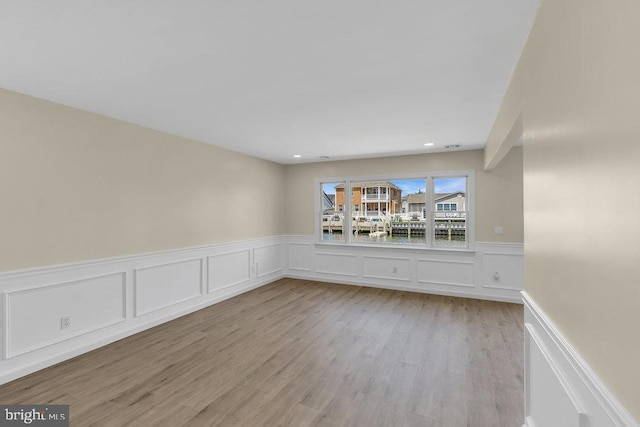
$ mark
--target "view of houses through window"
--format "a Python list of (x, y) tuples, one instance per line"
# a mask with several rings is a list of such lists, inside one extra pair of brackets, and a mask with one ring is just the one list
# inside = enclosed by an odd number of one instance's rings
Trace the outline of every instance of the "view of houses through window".
[(434, 246), (466, 246), (467, 238), (467, 189), (468, 185), (466, 177), (442, 177), (444, 178), (433, 178), (433, 201), (435, 208), (432, 213), (433, 237), (433, 242)]
[(322, 240), (333, 241), (344, 241), (345, 234), (344, 231), (344, 203), (336, 204), (336, 191), (340, 187), (344, 189), (345, 182), (335, 182), (333, 183), (323, 183), (321, 186), (321, 218)]
[[(322, 208), (320, 226), (321, 240), (360, 243), (417, 244), (432, 247), (467, 247), (469, 239), (468, 221), (469, 209), (467, 202), (469, 189), (468, 176), (426, 176), (420, 179), (379, 179), (362, 181), (322, 182), (321, 187)], [(344, 221), (351, 216), (351, 222)]]

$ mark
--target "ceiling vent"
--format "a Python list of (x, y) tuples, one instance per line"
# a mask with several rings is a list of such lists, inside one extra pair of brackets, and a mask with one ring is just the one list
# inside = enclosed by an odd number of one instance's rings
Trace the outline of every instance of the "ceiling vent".
[(448, 145), (444, 145), (444, 148), (447, 149), (454, 149), (459, 148), (462, 146), (459, 144), (452, 144)]
[(318, 158), (323, 159), (328, 159), (331, 157), (327, 156), (318, 156)]

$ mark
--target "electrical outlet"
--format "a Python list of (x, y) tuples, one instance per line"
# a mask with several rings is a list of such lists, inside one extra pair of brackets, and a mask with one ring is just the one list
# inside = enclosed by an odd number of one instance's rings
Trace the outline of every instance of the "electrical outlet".
[(60, 329), (67, 329), (71, 327), (71, 317), (69, 316), (62, 316), (60, 320)]
[(493, 275), (493, 281), (495, 282), (499, 282), (500, 280), (500, 276), (499, 272), (495, 272)]
[(504, 232), (503, 227), (501, 226), (494, 226), (494, 234), (497, 235), (502, 235)]
[(393, 267), (393, 274), (397, 274), (397, 267)]

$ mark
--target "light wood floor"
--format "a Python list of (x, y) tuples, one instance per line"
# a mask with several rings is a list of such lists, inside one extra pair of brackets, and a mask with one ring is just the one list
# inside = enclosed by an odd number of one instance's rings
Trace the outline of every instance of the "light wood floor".
[(47, 403), (70, 404), (71, 426), (284, 425), (439, 426), (522, 426), (523, 419), (523, 310), (521, 305), (286, 279), (274, 283), (146, 331), (0, 387), (0, 403), (42, 404)]

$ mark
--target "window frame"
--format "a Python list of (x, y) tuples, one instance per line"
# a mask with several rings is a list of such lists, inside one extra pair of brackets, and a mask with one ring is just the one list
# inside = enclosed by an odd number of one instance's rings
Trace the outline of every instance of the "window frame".
[[(314, 195), (315, 239), (318, 244), (330, 245), (375, 247), (394, 248), (399, 250), (416, 249), (446, 251), (464, 251), (475, 250), (476, 241), (475, 236), (476, 231), (475, 226), (475, 170), (453, 170), (451, 171), (441, 171), (403, 174), (381, 174), (362, 176), (345, 176), (316, 178)], [(339, 182), (345, 185), (345, 194), (350, 194), (352, 190), (352, 183), (364, 181), (382, 181), (411, 180), (424, 179), (427, 214), (424, 220), (428, 230), (424, 244), (372, 243), (353, 242), (352, 221), (348, 220), (343, 221), (343, 228), (344, 238), (340, 241), (323, 241), (322, 228), (319, 214), (321, 213), (321, 194), (322, 184)], [(434, 245), (434, 212), (436, 208), (433, 186), (435, 178), (455, 178), (465, 176), (467, 181), (465, 210), (466, 214), (466, 245), (458, 247), (442, 247)], [(353, 218), (352, 202), (344, 205), (343, 218)]]

